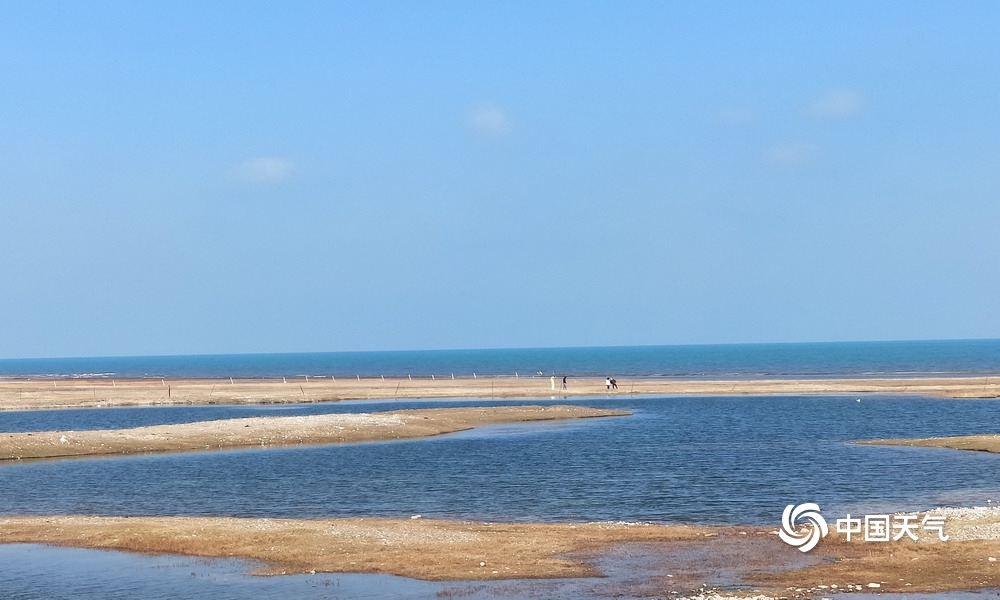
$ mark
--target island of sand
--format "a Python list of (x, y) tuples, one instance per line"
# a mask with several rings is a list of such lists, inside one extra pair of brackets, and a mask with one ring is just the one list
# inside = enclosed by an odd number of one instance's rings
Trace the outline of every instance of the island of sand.
[(627, 411), (599, 409), (567, 405), (544, 406), (518, 406), (422, 409), (374, 413), (242, 418), (113, 430), (59, 431), (11, 433), (0, 434), (0, 461), (146, 453), (201, 451), (228, 449), (335, 444), (357, 442), (409, 439), (439, 435), (493, 424), (630, 415)]
[(901, 438), (866, 440), (854, 442), (858, 444), (871, 445), (905, 446), (939, 448), (996, 453), (1000, 452), (1000, 434), (980, 434), (978, 435), (920, 438)]

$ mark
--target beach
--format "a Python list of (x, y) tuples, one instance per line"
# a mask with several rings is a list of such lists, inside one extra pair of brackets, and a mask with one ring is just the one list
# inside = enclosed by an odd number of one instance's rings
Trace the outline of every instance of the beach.
[(16, 410), (140, 406), (239, 404), (288, 404), (362, 400), (455, 398), (486, 399), (570, 398), (612, 395), (653, 395), (904, 394), (959, 398), (1000, 398), (1000, 377), (951, 377), (792, 379), (714, 379), (618, 378), (618, 390), (607, 388), (604, 378), (570, 378), (564, 390), (558, 377), (554, 386), (548, 377), (512, 377), (409, 378), (354, 378), (218, 379), (32, 379), (12, 378), (0, 379), (0, 410)]

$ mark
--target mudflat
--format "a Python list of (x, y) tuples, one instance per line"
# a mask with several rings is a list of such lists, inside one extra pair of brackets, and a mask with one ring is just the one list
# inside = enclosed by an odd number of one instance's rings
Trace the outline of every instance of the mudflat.
[(580, 577), (600, 575), (591, 565), (559, 555), (580, 550), (598, 548), (610, 542), (695, 539), (704, 534), (702, 528), (682, 526), (652, 526), (608, 523), (568, 524), (493, 523), (408, 519), (355, 518), (320, 520), (219, 518), (215, 517), (121, 517), (55, 516), (0, 518), (0, 540), (9, 543), (25, 542), (148, 553), (163, 553), (210, 557), (234, 557), (260, 560), (263, 564), (255, 573), (268, 575), (316, 572), (344, 572), (392, 574), (428, 580), (472, 579), (476, 580), (551, 577)]
[(460, 398), (567, 398), (584, 396), (647, 395), (747, 395), (780, 394), (909, 394), (959, 398), (1000, 398), (1000, 377), (713, 380), (686, 380), (651, 378), (618, 378), (618, 390), (608, 390), (603, 378), (570, 378), (566, 389), (562, 389), (561, 378), (557, 378), (554, 387), (549, 377), (384, 378), (301, 378), (279, 380), (137, 379), (124, 380), (108, 379), (0, 379), (0, 410), (13, 410), (168, 405), (313, 403), (346, 400)]
[(242, 418), (113, 430), (0, 433), (0, 461), (165, 452), (200, 451), (242, 448), (317, 445), (427, 437), (492, 424), (630, 415), (628, 411), (597, 409), (567, 405), (544, 406), (517, 406), (422, 409), (374, 413)]
[(932, 536), (883, 543), (846, 540), (834, 530), (806, 556), (779, 540), (775, 530), (745, 527), (709, 527), (621, 523), (499, 523), (409, 519), (362, 518), (313, 520), (210, 517), (144, 517), (38, 516), (0, 518), (0, 540), (7, 543), (34, 543), (135, 552), (250, 559), (262, 562), (256, 573), (273, 575), (318, 572), (384, 573), (429, 580), (488, 580), (600, 576), (591, 559), (615, 547), (625, 547), (630, 555), (648, 556), (649, 571), (643, 578), (644, 593), (656, 595), (697, 590), (706, 575), (722, 569), (734, 570), (747, 592), (769, 593), (782, 597), (806, 597), (838, 591), (899, 592), (965, 590), (1000, 587), (1000, 570), (995, 559), (1000, 556), (1000, 509), (995, 508), (937, 509), (934, 514), (947, 514), (947, 542)]

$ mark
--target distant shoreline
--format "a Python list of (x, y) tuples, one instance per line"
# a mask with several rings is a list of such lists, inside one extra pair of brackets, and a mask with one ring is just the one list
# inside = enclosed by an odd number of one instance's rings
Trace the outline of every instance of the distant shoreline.
[(372, 378), (218, 379), (72, 379), (26, 380), (0, 379), (0, 410), (18, 410), (179, 405), (242, 405), (311, 403), (353, 400), (434, 399), (560, 399), (588, 397), (614, 397), (636, 395), (711, 395), (715, 396), (792, 394), (833, 395), (900, 394), (956, 398), (1000, 398), (1000, 377), (845, 378), (827, 379), (701, 379), (618, 378), (618, 390), (608, 389), (604, 378), (568, 378), (566, 390), (562, 388), (561, 378), (532, 377), (386, 378)]

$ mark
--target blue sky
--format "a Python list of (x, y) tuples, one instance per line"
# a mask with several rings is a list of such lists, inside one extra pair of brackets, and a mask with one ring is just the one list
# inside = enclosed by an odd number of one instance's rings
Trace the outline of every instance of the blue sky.
[(274, 2), (124, 3), (6, 2), (0, 6), (0, 357), (964, 338), (999, 337), (1000, 209), (1000, 4), (993, 2)]

